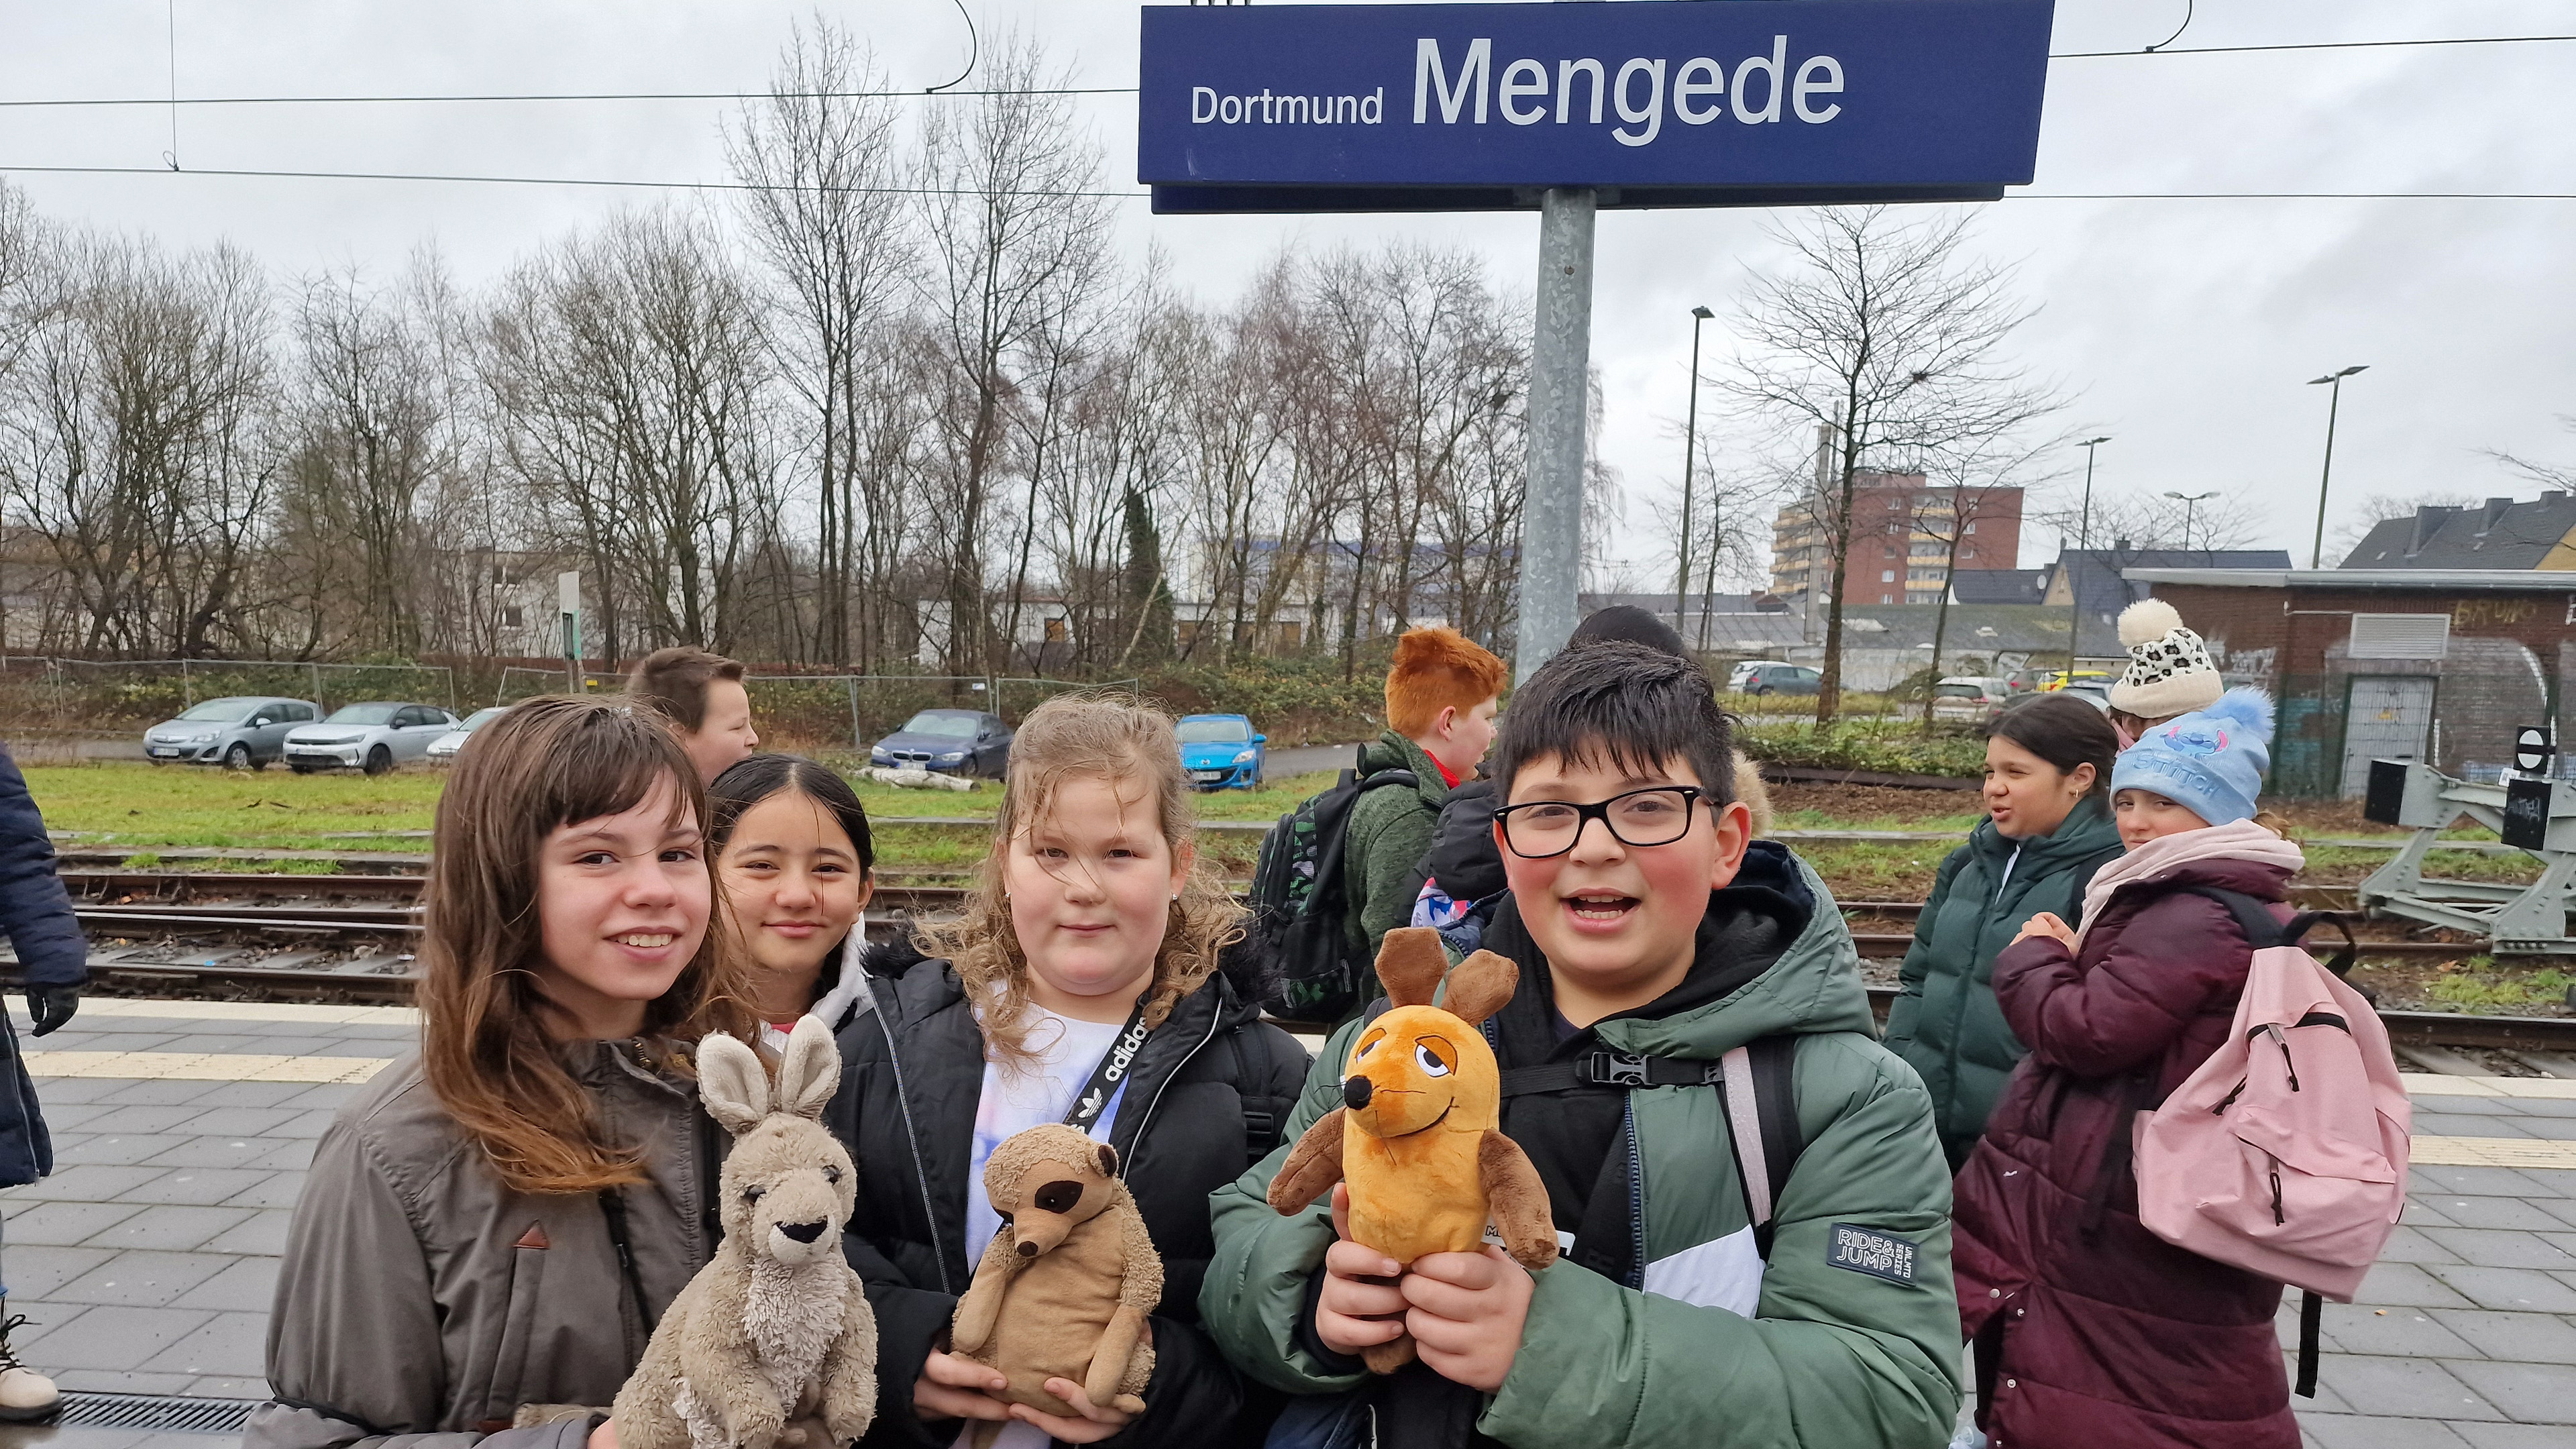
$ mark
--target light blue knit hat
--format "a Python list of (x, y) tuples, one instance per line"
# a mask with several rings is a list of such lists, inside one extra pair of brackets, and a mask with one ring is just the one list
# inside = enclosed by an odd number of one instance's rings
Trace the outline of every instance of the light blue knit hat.
[(2210, 707), (2151, 729), (2117, 759), (2111, 778), (2112, 792), (2132, 787), (2168, 797), (2215, 825), (2252, 818), (2268, 761), (2274, 722), (2273, 702), (2267, 693), (2254, 687), (2230, 688)]

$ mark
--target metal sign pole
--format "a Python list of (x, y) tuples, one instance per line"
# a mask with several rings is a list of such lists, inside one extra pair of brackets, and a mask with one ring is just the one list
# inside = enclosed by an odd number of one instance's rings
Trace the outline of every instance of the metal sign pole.
[(1524, 680), (1565, 644), (1577, 623), (1588, 398), (1588, 357), (1597, 192), (1590, 188), (1549, 188), (1542, 199), (1535, 325), (1530, 380), (1526, 486), (1520, 559), (1516, 680)]
[(561, 571), (558, 576), (559, 592), (559, 613), (563, 654), (567, 661), (567, 693), (582, 693), (580, 682), (582, 648), (580, 610), (581, 606), (580, 574), (576, 571)]

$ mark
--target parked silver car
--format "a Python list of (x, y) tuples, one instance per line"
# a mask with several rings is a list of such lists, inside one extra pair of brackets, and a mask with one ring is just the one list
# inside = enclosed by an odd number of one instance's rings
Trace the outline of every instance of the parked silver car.
[(176, 762), (219, 763), (234, 769), (260, 769), (281, 756), (290, 730), (321, 718), (319, 709), (311, 702), (284, 697), (220, 697), (197, 703), (173, 719), (157, 724), (144, 733), (146, 756), (156, 764)]
[(454, 727), (431, 742), (426, 751), (426, 757), (434, 763), (452, 763), (474, 732), (506, 712), (506, 707), (490, 707), (474, 712)]
[(423, 759), (431, 743), (457, 726), (457, 719), (445, 709), (428, 705), (391, 702), (366, 702), (345, 706), (320, 723), (302, 726), (288, 732), (284, 754), (292, 770), (303, 774), (317, 769), (358, 768), (371, 775), (383, 773), (401, 761)]

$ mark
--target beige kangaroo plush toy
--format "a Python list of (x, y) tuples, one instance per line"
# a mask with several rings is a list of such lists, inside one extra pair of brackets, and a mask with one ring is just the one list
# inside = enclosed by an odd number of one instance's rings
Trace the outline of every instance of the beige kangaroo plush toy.
[(615, 1399), (614, 1422), (621, 1449), (823, 1449), (803, 1426), (817, 1420), (834, 1444), (847, 1445), (865, 1433), (876, 1407), (876, 1328), (860, 1282), (842, 1254), (841, 1233), (854, 1207), (855, 1173), (849, 1153), (817, 1120), (837, 1085), (840, 1066), (830, 1032), (820, 1021), (806, 1016), (791, 1031), (774, 1090), (754, 1050), (720, 1032), (702, 1040), (696, 1057), (702, 1102), (735, 1139), (721, 1175), (723, 1243), (663, 1315), (640, 1364)]
[[(1093, 1404), (1139, 1414), (1154, 1358), (1144, 1325), (1163, 1292), (1163, 1268), (1134, 1200), (1117, 1176), (1117, 1152), (1068, 1125), (1048, 1124), (1017, 1133), (996, 1146), (984, 1170), (988, 1197), (1006, 1224), (989, 1245), (953, 1317), (951, 1355), (998, 1370), (1010, 1380), (1002, 1396), (1051, 1414), (1073, 1416), (1077, 1409), (1045, 1390), (1049, 1377), (1079, 1382)], [(976, 1425), (975, 1449), (989, 1445), (1002, 1426), (985, 1420)]]

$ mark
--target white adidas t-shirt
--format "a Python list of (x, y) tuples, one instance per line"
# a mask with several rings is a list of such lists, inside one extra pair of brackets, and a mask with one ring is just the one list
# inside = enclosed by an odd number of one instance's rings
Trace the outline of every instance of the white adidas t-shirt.
[[(1125, 1022), (1098, 1023), (1074, 1020), (1031, 1005), (1025, 1042), (1036, 1059), (1026, 1067), (1008, 1070), (993, 1061), (986, 1064), (971, 1143), (964, 1248), (969, 1267), (979, 1262), (1001, 1224), (984, 1185), (984, 1170), (994, 1149), (1004, 1140), (1030, 1128), (1062, 1121), (1091, 1073), (1114, 1044)], [(993, 1449), (1045, 1449), (1049, 1438), (1034, 1426), (1014, 1419), (1003, 1427)], [(1091, 1128), (1089, 1136), (1106, 1142), (1123, 1103), (1124, 1080)], [(963, 1425), (956, 1446), (967, 1449), (975, 1426)]]

